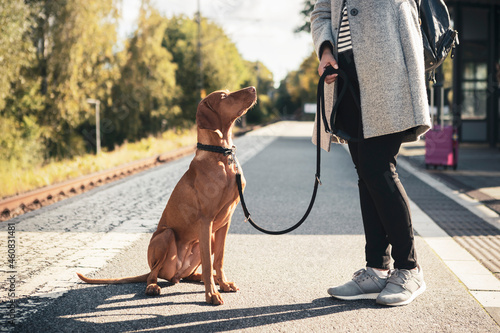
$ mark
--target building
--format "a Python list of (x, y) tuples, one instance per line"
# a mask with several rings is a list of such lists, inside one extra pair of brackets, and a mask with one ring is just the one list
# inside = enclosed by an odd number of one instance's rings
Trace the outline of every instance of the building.
[(442, 120), (452, 120), (451, 114), (455, 114), (455, 120), (460, 126), (459, 137), (462, 142), (483, 142), (493, 146), (500, 144), (500, 53), (500, 0), (445, 0), (455, 29), (459, 34), (460, 44), (457, 49), (454, 61), (447, 61), (441, 70), (444, 75), (444, 105)]

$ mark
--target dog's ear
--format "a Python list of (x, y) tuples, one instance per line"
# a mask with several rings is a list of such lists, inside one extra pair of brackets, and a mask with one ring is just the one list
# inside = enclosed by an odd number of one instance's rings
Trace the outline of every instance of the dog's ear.
[(211, 130), (217, 133), (218, 131), (218, 135), (222, 137), (222, 134), (220, 130), (221, 126), (221, 120), (219, 115), (211, 106), (207, 100), (202, 100), (198, 106), (196, 117), (196, 120), (198, 128), (203, 129)]

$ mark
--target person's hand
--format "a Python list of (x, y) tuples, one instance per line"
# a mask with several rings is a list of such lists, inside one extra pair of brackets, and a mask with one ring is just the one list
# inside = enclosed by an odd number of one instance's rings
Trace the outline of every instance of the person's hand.
[[(318, 69), (318, 72), (320, 76), (322, 76), (325, 68), (330, 64), (333, 68), (338, 69), (338, 65), (331, 51), (328, 47), (325, 47), (323, 51)], [(337, 74), (333, 74), (325, 77), (325, 83), (330, 84), (336, 81), (338, 75)]]

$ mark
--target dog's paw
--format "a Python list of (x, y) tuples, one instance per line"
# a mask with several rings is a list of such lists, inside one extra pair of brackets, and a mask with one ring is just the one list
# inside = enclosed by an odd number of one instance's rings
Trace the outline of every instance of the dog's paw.
[(146, 294), (150, 296), (155, 296), (160, 295), (161, 291), (161, 288), (156, 284), (151, 284), (147, 286), (146, 290)]
[(210, 304), (216, 305), (220, 305), (224, 304), (224, 302), (222, 298), (220, 293), (216, 292), (212, 292), (214, 293), (206, 293), (206, 302)]
[(224, 292), (237, 292), (239, 289), (234, 282), (225, 282), (219, 281), (220, 290)]

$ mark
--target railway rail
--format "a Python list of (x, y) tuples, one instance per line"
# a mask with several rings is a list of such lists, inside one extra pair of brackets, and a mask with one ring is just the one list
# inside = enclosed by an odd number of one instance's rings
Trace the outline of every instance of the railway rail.
[(122, 178), (167, 162), (175, 160), (192, 153), (196, 150), (195, 146), (188, 146), (174, 151), (161, 154), (148, 158), (126, 164), (122, 166), (81, 177), (45, 187), (0, 200), (0, 221), (5, 221), (11, 218), (56, 202), (64, 199), (84, 192), (96, 187)]
[[(131, 175), (158, 165), (172, 161), (188, 155), (194, 153), (196, 149), (195, 145), (182, 148), (137, 161), (132, 162), (112, 169), (102, 171), (75, 179), (52, 185), (10, 197), (5, 198), (0, 200), (0, 222), (8, 220), (14, 217), (51, 204), (87, 191), (91, 189)], [(233, 136), (238, 137), (272, 123), (262, 125), (247, 126), (243, 129), (239, 129)]]

